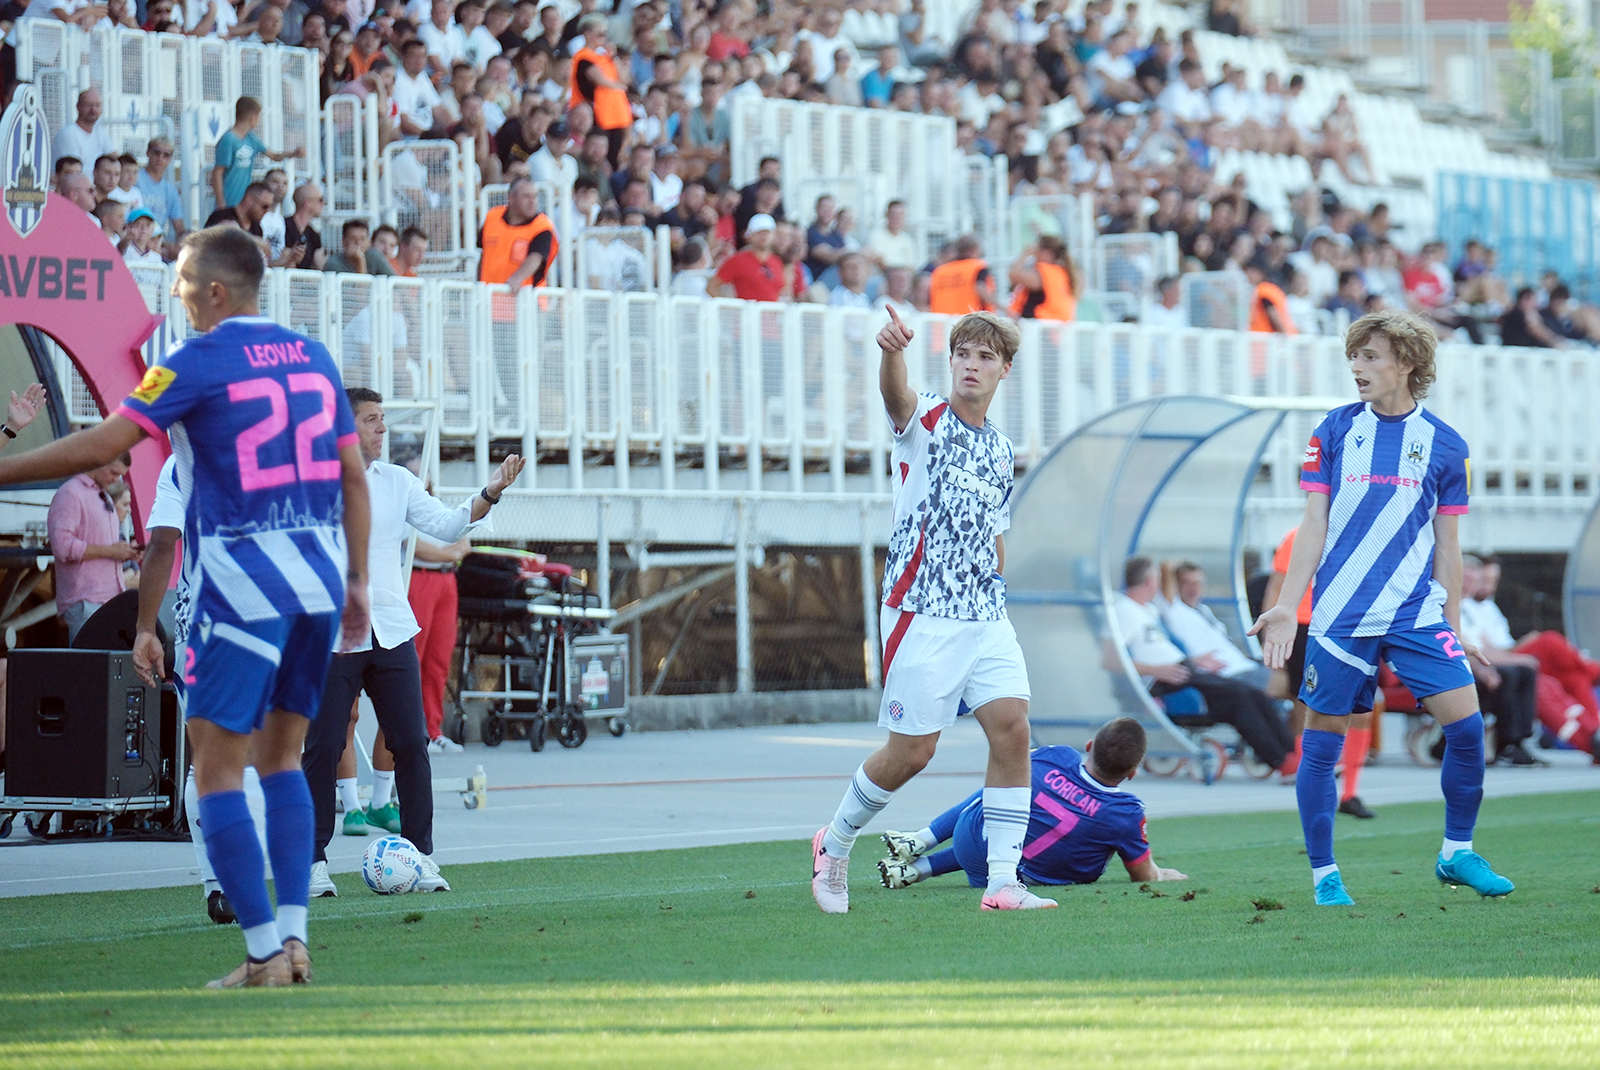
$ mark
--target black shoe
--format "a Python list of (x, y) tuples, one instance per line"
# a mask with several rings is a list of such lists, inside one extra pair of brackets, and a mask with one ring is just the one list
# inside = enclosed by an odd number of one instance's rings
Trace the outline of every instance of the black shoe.
[(1339, 812), (1362, 820), (1376, 818), (1378, 815), (1364, 804), (1357, 796), (1353, 796), (1341, 802), (1338, 807)]
[(222, 891), (218, 889), (210, 892), (207, 898), (207, 913), (211, 920), (218, 925), (232, 924), (237, 922), (236, 916), (228, 900)]
[(1548, 762), (1532, 755), (1519, 743), (1501, 748), (1495, 764), (1503, 764), (1518, 767), (1532, 767), (1549, 766)]

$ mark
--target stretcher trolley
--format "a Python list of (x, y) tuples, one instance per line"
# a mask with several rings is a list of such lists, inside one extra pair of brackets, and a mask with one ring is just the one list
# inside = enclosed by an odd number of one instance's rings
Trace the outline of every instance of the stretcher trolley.
[(463, 735), (467, 703), (486, 703), (479, 727), (484, 744), (498, 747), (508, 736), (527, 739), (532, 750), (540, 751), (552, 735), (563, 747), (576, 748), (586, 742), (589, 719), (603, 719), (612, 735), (620, 736), (627, 731), (628, 637), (599, 634), (601, 627), (615, 615), (574, 578), (572, 567), (548, 562), (540, 554), (494, 549), (472, 553), (458, 572), (460, 669), (455, 699), (464, 716), (458, 721), (457, 736)]

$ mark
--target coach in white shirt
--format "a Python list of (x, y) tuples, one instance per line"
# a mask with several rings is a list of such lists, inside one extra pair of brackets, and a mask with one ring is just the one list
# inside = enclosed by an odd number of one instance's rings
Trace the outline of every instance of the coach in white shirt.
[[(335, 771), (344, 748), (352, 705), (363, 689), (370, 697), (388, 749), (393, 753), (402, 832), (425, 858), (433, 853), (432, 831), (433, 813), (432, 779), (418, 659), (412, 638), (420, 631), (409, 603), (402, 551), (407, 525), (447, 543), (486, 526), (487, 513), (524, 467), (521, 457), (508, 455), (481, 492), (452, 510), (427, 493), (419, 479), (406, 468), (379, 460), (386, 431), (380, 394), (364, 388), (348, 389), (367, 475), (372, 511), (369, 565), (372, 634), (368, 643), (348, 653), (336, 653), (330, 665), (318, 714), (309, 729), (303, 763), (316, 811), (316, 849), (312, 880), (313, 895), (336, 894), (327, 876), (325, 848), (334, 831)], [(418, 891), (449, 891), (449, 885), (429, 859)]]

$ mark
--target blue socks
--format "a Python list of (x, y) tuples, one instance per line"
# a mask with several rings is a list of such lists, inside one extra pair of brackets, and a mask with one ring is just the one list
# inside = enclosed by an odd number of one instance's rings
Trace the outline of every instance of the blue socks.
[(229, 791), (202, 795), (199, 800), (200, 818), (207, 854), (223, 891), (233, 908), (245, 936), (249, 955), (259, 961), (268, 958), (281, 948), (265, 878), (265, 864), (252, 818), (243, 791)]
[(1441, 788), (1446, 801), (1445, 839), (1455, 841), (1471, 841), (1478, 812), (1482, 800), (1485, 771), (1484, 728), (1481, 712), (1442, 727), (1446, 743), (1441, 770)]
[(265, 801), (267, 840), (267, 847), (272, 863), (278, 910), (278, 928), (283, 939), (296, 938), (305, 943), (307, 936), (306, 914), (309, 897), (309, 880), (313, 854), (314, 813), (312, 800), (304, 773), (297, 768), (262, 777), (260, 782)]
[(1302, 760), (1296, 775), (1295, 789), (1309, 861), (1314, 871), (1334, 865), (1333, 831), (1338, 802), (1334, 770), (1343, 748), (1343, 736), (1337, 733), (1308, 729), (1302, 733)]
[(963, 811), (974, 803), (982, 801), (982, 790), (974, 793), (930, 822), (928, 828), (935, 837), (933, 844), (945, 842), (952, 838), (958, 821)]
[(954, 848), (948, 848), (932, 855), (926, 856), (918, 861), (927, 861), (929, 865), (929, 876), (937, 876), (957, 871), (962, 868), (957, 858)]

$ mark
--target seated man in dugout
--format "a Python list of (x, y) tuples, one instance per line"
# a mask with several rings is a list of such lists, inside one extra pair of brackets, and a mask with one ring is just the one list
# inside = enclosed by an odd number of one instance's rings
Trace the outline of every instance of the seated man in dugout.
[(1121, 636), (1136, 671), (1151, 694), (1157, 698), (1192, 687), (1204, 697), (1210, 721), (1232, 725), (1257, 757), (1284, 776), (1291, 775), (1285, 764), (1293, 749), (1293, 741), (1275, 702), (1261, 688), (1215, 672), (1212, 662), (1193, 658), (1169, 633), (1157, 604), (1161, 577), (1152, 559), (1138, 555), (1125, 561), (1124, 592), (1116, 596), (1114, 609)]

